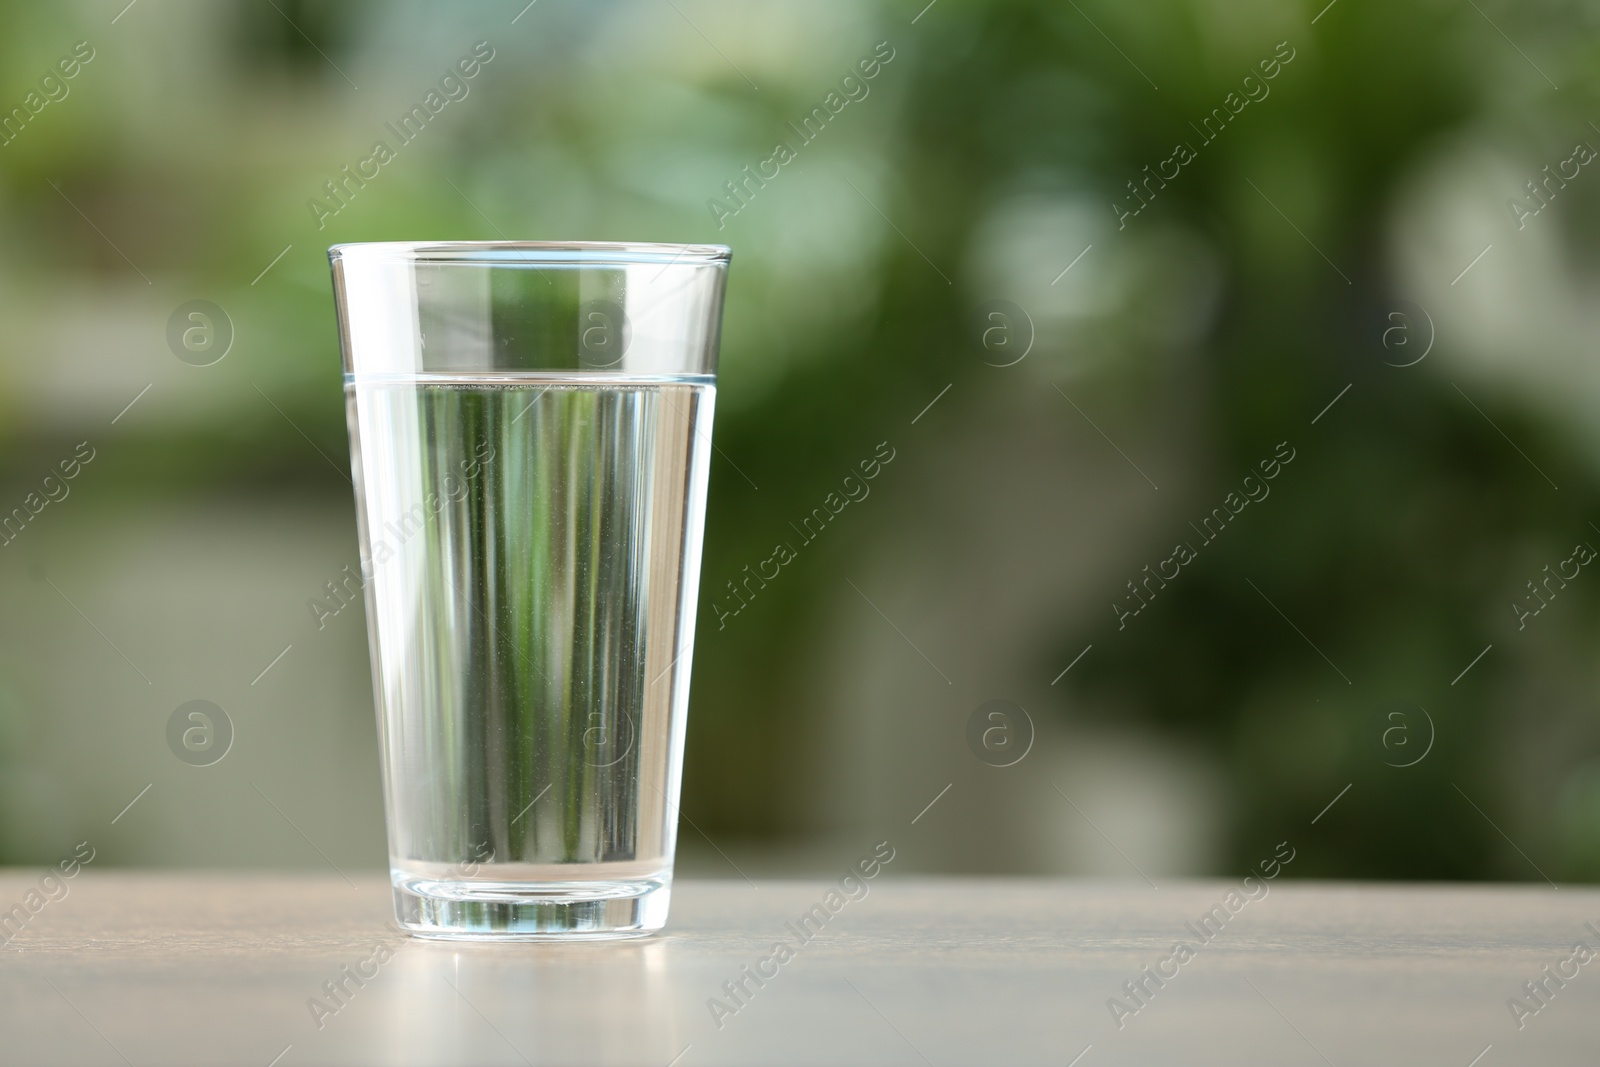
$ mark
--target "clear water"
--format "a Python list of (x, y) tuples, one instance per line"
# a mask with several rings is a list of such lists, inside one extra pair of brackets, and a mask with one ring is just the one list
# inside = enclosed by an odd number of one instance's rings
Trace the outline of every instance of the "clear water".
[(391, 862), (397, 889), (438, 898), (515, 901), (566, 890), (604, 897), (670, 878), (714, 397), (712, 380), (545, 374), (347, 381), (347, 391), (381, 743), (384, 747)]

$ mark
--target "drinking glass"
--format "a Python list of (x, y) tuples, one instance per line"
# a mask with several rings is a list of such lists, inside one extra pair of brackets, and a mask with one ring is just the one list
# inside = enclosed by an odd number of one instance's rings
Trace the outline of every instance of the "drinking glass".
[(665, 924), (670, 898), (727, 247), (599, 243), (464, 242), (348, 244), (329, 249), (339, 322), (396, 916), (400, 926), (420, 936), (499, 939), (614, 937), (648, 934)]

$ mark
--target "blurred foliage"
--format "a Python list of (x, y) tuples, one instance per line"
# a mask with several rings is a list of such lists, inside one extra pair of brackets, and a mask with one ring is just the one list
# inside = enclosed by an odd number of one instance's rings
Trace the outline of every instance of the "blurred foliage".
[[(710, 832), (775, 838), (812, 830), (804, 782), (827, 768), (803, 685), (838, 574), (871, 547), (866, 529), (831, 535), (727, 632), (715, 632), (705, 602), (897, 424), (954, 380), (944, 417), (958, 421), (1000, 390), (975, 355), (972, 307), (997, 294), (1020, 302), (1040, 327), (1029, 373), (1071, 381), (1121, 440), (1183, 408), (1200, 477), (1161, 490), (1171, 517), (1129, 534), (1131, 557), (1155, 564), (1281, 440), (1298, 450), (1262, 505), (1248, 509), (1124, 630), (1097, 604), (1067, 604), (1030, 655), (1045, 678), (1092, 641), (1096, 650), (1052, 695), (1061, 718), (1136, 727), (1178, 739), (1221, 765), (1232, 790), (1226, 868), (1244, 867), (1280, 838), (1302, 850), (1292, 874), (1416, 878), (1539, 878), (1489, 821), (1489, 812), (1558, 879), (1600, 879), (1600, 725), (1592, 650), (1600, 615), (1600, 581), (1577, 579), (1531, 637), (1503, 604), (1593, 530), (1597, 449), (1528, 395), (1439, 369), (1459, 334), (1441, 314), (1433, 362), (1399, 369), (1382, 341), (1396, 297), (1417, 295), (1396, 269), (1394, 204), (1445, 140), (1469, 136), (1559, 160), (1595, 96), (1594, 4), (1395, 3), (1163, 0), (1137, 5), (1019, 0), (853, 5), (683, 5), (694, 26), (668, 4), (545, 0), (510, 23), (520, 3), (144, 2), (110, 22), (120, 4), (0, 5), (0, 106), (12, 107), (75, 40), (91, 40), (97, 57), (0, 156), (0, 306), (14, 323), (0, 379), (0, 452), (8, 484), (22, 484), (91, 421), (100, 426), (149, 376), (115, 347), (125, 337), (160, 338), (169, 308), (194, 296), (218, 301), (234, 317), (238, 348), (198, 387), (173, 366), (104, 461), (106, 492), (256, 492), (269, 485), (347, 497), (346, 482), (306, 446), (340, 459), (346, 448), (331, 300), (321, 248), (343, 240), (504, 237), (724, 241), (734, 246), (693, 700), (684, 806)], [(704, 204), (881, 39), (898, 50), (864, 101), (722, 230)], [(320, 230), (306, 204), (480, 38), (497, 50), (472, 87)], [(1098, 255), (1034, 297), (995, 290), (983, 257), (1014, 265), (1022, 253), (993, 235), (1008, 204), (1051, 204), (1075, 243), (1054, 248), (1045, 279), (1091, 241)], [(1263, 98), (1203, 145), (1193, 129), (1283, 40), (1297, 51)], [(1429, 757), (1408, 769), (1384, 743), (1389, 711), (1419, 708), (1438, 726)], [(1199, 151), (1123, 229), (1113, 205), (1181, 140)], [(1600, 199), (1578, 190), (1553, 221), (1577, 275)], [(64, 384), (38, 369), (40, 353), (98, 350)], [(1138, 571), (1109, 560), (1098, 588), (1109, 605)], [(1334, 816), (1306, 821), (1349, 782)]]
[[(1480, 50), (1456, 39), (1492, 29), (1449, 7), (1420, 4), (1340, 9), (1310, 42), (1299, 19), (1284, 19), (1303, 59), (1276, 78), (1270, 102), (1228, 128), (1130, 225), (1177, 224), (1205, 235), (1229, 284), (1210, 331), (1197, 346), (1192, 396), (1211, 442), (1211, 479), (1182, 489), (1198, 521), (1285, 439), (1300, 453), (1274, 484), (1275, 502), (1239, 519), (1138, 620), (1107, 640), (1106, 619), (1074, 624), (1039, 656), (1040, 671), (1070, 660), (1091, 640), (1106, 650), (1080, 668), (1064, 706), (1099, 708), (1214, 752), (1236, 790), (1229, 865), (1247, 869), (1265, 841), (1306, 843), (1298, 875), (1385, 878), (1539, 878), (1465, 796), (1506, 808), (1507, 735), (1523, 718), (1507, 699), (1540, 665), (1487, 590), (1520, 592), (1530, 543), (1549, 547), (1552, 562), (1592, 535), (1595, 462), (1531, 414), (1496, 407), (1493, 420), (1562, 486), (1558, 493), (1441, 377), (1395, 370), (1399, 356), (1382, 345), (1395, 290), (1385, 257), (1386, 207), (1395, 186), (1435, 140), (1487, 108)], [(1230, 69), (1204, 43), (1193, 5), (1170, 2), (1096, 16), (1162, 80), (1158, 92), (1071, 8), (1028, 2), (945, 7), (924, 29), (895, 166), (914, 177), (887, 212), (917, 221), (916, 246), (936, 263), (959, 261), (996, 190), (1031, 182), (1114, 201), (1128, 199), (1119, 184), (1191, 137), (1189, 124), (1235, 89), (1248, 61)], [(791, 377), (780, 402), (720, 427), (736, 454), (804, 484), (804, 468), (841, 469), (881, 420), (880, 399), (914, 376), (932, 397), (949, 377), (972, 377), (964, 313), (915, 249), (891, 247), (882, 267), (880, 312), (869, 327)], [(771, 677), (785, 647), (810, 624), (804, 589), (789, 589), (791, 601), (723, 644), (702, 638), (696, 728), (719, 712), (740, 739), (784, 753), (799, 741), (801, 714)], [(1589, 676), (1561, 773), (1545, 784), (1524, 783), (1534, 807), (1560, 810), (1564, 826), (1540, 834), (1537, 851), (1559, 857), (1551, 876), (1594, 880), (1600, 823), (1593, 784), (1600, 738), (1585, 640), (1594, 634), (1600, 586), (1578, 582), (1561, 607), (1578, 632), (1569, 669)], [(753, 558), (762, 548), (736, 531), (779, 528), (795, 501), (745, 494), (736, 506), (719, 495), (708, 555)], [(1101, 389), (1150, 390), (1158, 353), (1129, 346)], [(1302, 241), (1249, 183), (1303, 183), (1293, 216), (1318, 220)], [(758, 793), (768, 765), (748, 760), (744, 782), (724, 770), (725, 801)], [(1170, 555), (1172, 540), (1203, 543), (1178, 521), (1146, 546), (1151, 563)], [(1353, 782), (1339, 818), (1305, 829), (1308, 816)], [(1478, 664), (1470, 687), (1449, 681), (1491, 640), (1503, 654)], [(1327, 669), (1289, 618), (1310, 629), (1342, 668)], [(1348, 384), (1353, 393), (1313, 428), (1307, 420)], [(1428, 742), (1427, 713), (1439, 729), (1428, 759), (1402, 769)], [(752, 692), (765, 693), (760, 717), (740, 708)], [(1107, 577), (1107, 599), (1123, 599), (1122, 577)], [(697, 735), (696, 761), (716, 750)], [(1538, 795), (1562, 781), (1569, 797)]]

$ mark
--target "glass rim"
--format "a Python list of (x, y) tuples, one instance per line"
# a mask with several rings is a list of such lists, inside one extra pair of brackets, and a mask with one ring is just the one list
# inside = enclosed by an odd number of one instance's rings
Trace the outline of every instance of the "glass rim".
[(473, 265), (499, 265), (526, 264), (555, 266), (574, 265), (680, 264), (687, 266), (727, 266), (733, 250), (725, 245), (634, 242), (489, 240), (485, 241), (352, 242), (329, 246), (329, 261), (394, 261), (414, 263), (457, 263)]

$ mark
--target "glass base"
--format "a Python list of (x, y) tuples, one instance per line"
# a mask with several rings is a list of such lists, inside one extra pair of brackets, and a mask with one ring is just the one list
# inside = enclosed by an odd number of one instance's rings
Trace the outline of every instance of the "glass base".
[(545, 882), (451, 881), (405, 877), (396, 872), (393, 882), (397, 924), (415, 937), (452, 940), (557, 941), (643, 937), (659, 931), (665, 924), (671, 897), (670, 875), (643, 879)]

